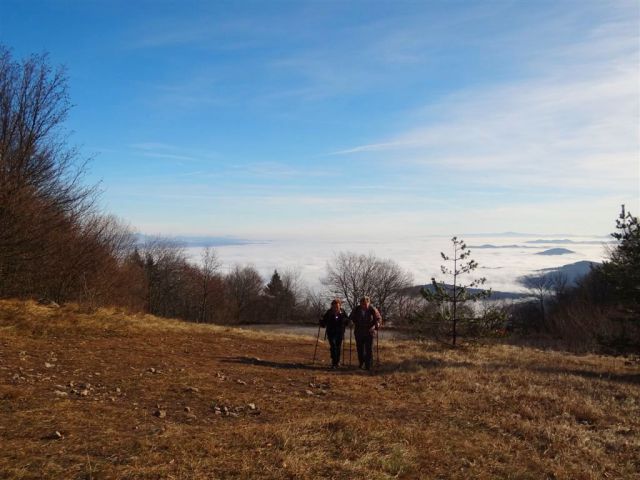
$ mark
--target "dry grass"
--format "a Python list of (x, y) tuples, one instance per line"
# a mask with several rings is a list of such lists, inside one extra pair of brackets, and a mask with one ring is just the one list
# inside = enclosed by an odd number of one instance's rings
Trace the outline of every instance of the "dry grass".
[[(638, 363), (619, 358), (574, 355), (507, 346), (469, 347), (451, 350), (429, 343), (398, 342), (381, 345), (383, 364), (373, 375), (350, 370), (334, 372), (309, 365), (315, 343), (307, 338), (235, 331), (224, 327), (198, 326), (146, 316), (132, 317), (111, 309), (84, 314), (77, 306), (55, 309), (22, 302), (0, 302), (0, 478), (241, 478), (360, 479), (407, 478), (559, 478), (572, 479), (639, 478), (640, 466), (640, 371)], [(158, 409), (167, 414), (162, 418), (153, 415)], [(329, 356), (323, 344), (323, 361)]]

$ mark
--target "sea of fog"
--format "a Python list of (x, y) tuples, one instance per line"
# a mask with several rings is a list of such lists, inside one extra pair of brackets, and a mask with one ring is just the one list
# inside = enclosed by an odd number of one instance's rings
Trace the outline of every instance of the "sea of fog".
[[(267, 281), (275, 269), (281, 272), (293, 269), (298, 271), (302, 280), (311, 288), (321, 288), (321, 279), (325, 274), (326, 267), (338, 252), (372, 253), (379, 257), (393, 260), (412, 274), (416, 285), (429, 283), (431, 277), (444, 278), (440, 272), (441, 259), (440, 252), (451, 254), (451, 239), (440, 235), (380, 241), (368, 240), (360, 241), (273, 240), (213, 247), (222, 263), (222, 272), (228, 272), (235, 264), (255, 266)], [(516, 280), (521, 276), (534, 273), (538, 270), (558, 267), (584, 260), (600, 262), (607, 256), (606, 243), (611, 240), (606, 237), (565, 236), (559, 237), (503, 234), (496, 236), (465, 236), (464, 240), (472, 252), (471, 257), (479, 263), (478, 269), (473, 273), (473, 277), (487, 277), (487, 286), (496, 291), (520, 292), (525, 290)], [(195, 262), (199, 261), (203, 247), (186, 247), (187, 255)], [(539, 253), (553, 248), (564, 248), (574, 252), (560, 255), (539, 255)]]

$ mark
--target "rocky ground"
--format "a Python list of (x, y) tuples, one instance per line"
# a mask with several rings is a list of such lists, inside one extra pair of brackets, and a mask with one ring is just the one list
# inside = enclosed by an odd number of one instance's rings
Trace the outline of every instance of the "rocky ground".
[(637, 359), (575, 355), (506, 346), (464, 346), (455, 350), (429, 343), (387, 342), (381, 345), (381, 364), (372, 374), (353, 369), (327, 370), (328, 346), (320, 345), (321, 364), (311, 365), (314, 341), (301, 337), (237, 331), (231, 328), (193, 325), (146, 316), (130, 316), (115, 310), (87, 312), (77, 307), (43, 306), (28, 302), (0, 302), (0, 478), (363, 478), (588, 478), (640, 478), (640, 368)]

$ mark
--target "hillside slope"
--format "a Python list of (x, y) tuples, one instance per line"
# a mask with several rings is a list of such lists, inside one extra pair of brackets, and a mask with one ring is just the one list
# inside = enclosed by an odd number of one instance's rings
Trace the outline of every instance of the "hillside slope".
[[(380, 341), (382, 364), (372, 375), (349, 369), (333, 372), (310, 364), (315, 341), (301, 337), (268, 335), (212, 326), (200, 326), (107, 310), (86, 314), (75, 307), (51, 308), (29, 303), (0, 301), (0, 478), (302, 478), (380, 479), (385, 478), (632, 478), (640, 473), (640, 374), (637, 362), (618, 358), (573, 355), (507, 346), (467, 347), (455, 350), (429, 343)], [(326, 366), (328, 351), (323, 343), (318, 354)]]

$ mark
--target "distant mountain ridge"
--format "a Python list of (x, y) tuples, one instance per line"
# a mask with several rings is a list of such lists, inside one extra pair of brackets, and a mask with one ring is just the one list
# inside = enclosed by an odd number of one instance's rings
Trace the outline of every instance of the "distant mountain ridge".
[(546, 256), (559, 255), (570, 254), (575, 253), (574, 251), (564, 248), (554, 248), (539, 252), (535, 254), (537, 255), (548, 255)]
[(538, 244), (571, 244), (594, 245), (607, 244), (613, 242), (606, 240), (599, 241), (589, 240), (581, 240), (577, 241), (568, 239), (538, 239), (536, 240), (531, 240), (525, 241), (525, 243)]
[[(584, 261), (579, 261), (574, 263), (564, 265), (560, 267), (541, 269), (536, 271), (539, 272), (539, 275), (533, 275), (533, 277), (543, 278), (550, 277), (560, 274), (565, 277), (569, 286), (575, 286), (579, 280), (589, 273), (593, 267), (600, 265), (600, 262)], [(524, 285), (524, 277), (520, 277), (519, 282)]]

